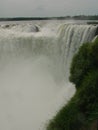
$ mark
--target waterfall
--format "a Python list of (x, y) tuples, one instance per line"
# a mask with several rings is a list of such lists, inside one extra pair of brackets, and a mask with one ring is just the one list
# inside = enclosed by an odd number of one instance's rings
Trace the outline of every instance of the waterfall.
[(77, 52), (79, 48), (83, 43), (90, 42), (93, 38), (95, 35), (97, 28), (97, 26), (87, 25), (76, 25), (64, 24), (60, 26), (59, 31), (59, 40), (61, 44), (62, 42), (61, 49), (62, 55), (62, 59), (64, 63), (63, 63), (65, 70), (64, 70), (67, 81), (68, 80), (70, 73), (69, 74), (70, 66), (72, 59), (73, 55)]
[(50, 22), (46, 23), (42, 22), (38, 22), (35, 26), (35, 23), (29, 23), (21, 24), (23, 23), (13, 24), (4, 24), (0, 26), (0, 129), (3, 130), (43, 130), (49, 119), (50, 119), (59, 111), (61, 107), (67, 103), (69, 99), (73, 96), (75, 92), (75, 88), (73, 84), (69, 83), (68, 78), (70, 74), (69, 71), (73, 55), (77, 52), (80, 46), (85, 42), (91, 41), (94, 37), (96, 32), (97, 26), (89, 25), (77, 24), (57, 23), (53, 22), (49, 23)]

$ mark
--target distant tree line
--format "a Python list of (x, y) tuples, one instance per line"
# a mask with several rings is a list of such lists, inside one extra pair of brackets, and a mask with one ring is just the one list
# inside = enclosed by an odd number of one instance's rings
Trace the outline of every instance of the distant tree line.
[(53, 19), (56, 20), (54, 19), (61, 20), (72, 20), (70, 19), (79, 20), (98, 20), (98, 15), (87, 15), (89, 16), (85, 15), (79, 15), (75, 16), (67, 16), (53, 17), (21, 17), (7, 18), (0, 18), (0, 21), (18, 21), (29, 20), (27, 21), (32, 20), (49, 20)]

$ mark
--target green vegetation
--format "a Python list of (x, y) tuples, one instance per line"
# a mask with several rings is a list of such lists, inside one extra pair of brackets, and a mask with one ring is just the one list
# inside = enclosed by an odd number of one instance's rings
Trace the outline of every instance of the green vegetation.
[[(59, 20), (72, 20), (70, 19), (74, 20), (72, 19), (77, 20), (98, 20), (98, 15), (78, 15), (76, 16), (67, 16), (53, 17), (21, 17), (7, 18), (0, 18), (0, 21), (17, 21), (30, 20), (49, 20), (53, 19), (56, 20), (54, 19)], [(98, 24), (98, 22), (94, 22), (93, 24)], [(88, 22), (88, 24), (92, 24), (92, 22)]]
[(73, 98), (71, 99), (67, 105), (62, 108), (54, 118), (54, 119), (51, 120), (47, 128), (47, 130), (98, 130), (97, 125), (94, 125), (94, 127), (92, 127), (92, 123), (96, 122), (98, 118), (98, 38), (92, 43), (87, 43), (80, 47), (79, 52), (74, 56), (71, 67), (71, 71), (70, 81), (74, 83), (76, 85), (77, 91)]

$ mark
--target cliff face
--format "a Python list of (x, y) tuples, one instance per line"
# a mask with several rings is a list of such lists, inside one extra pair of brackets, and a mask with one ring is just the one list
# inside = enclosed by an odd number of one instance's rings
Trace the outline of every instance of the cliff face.
[(74, 56), (73, 61), (71, 66), (71, 70), (70, 81), (74, 83), (76, 85), (77, 91), (76, 93), (69, 103), (61, 109), (51, 122), (47, 128), (47, 130), (98, 130), (98, 90), (98, 37), (94, 42), (90, 43), (83, 44), (83, 46), (81, 46), (77, 54)]
[[(98, 120), (93, 121), (90, 125), (89, 130), (94, 130), (98, 130)], [(88, 130), (87, 128), (83, 128), (80, 130)]]
[(95, 33), (95, 36), (98, 35), (98, 26)]
[(97, 120), (93, 121), (93, 123), (91, 125), (90, 130), (98, 130), (98, 120)]

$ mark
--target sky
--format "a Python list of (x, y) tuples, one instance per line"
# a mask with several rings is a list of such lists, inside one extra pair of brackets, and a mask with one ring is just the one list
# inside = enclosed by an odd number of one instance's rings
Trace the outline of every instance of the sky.
[(72, 15), (70, 16), (77, 15), (98, 15), (98, 0), (0, 0), (0, 17), (44, 17), (49, 16), (47, 17), (56, 16), (63, 16)]

